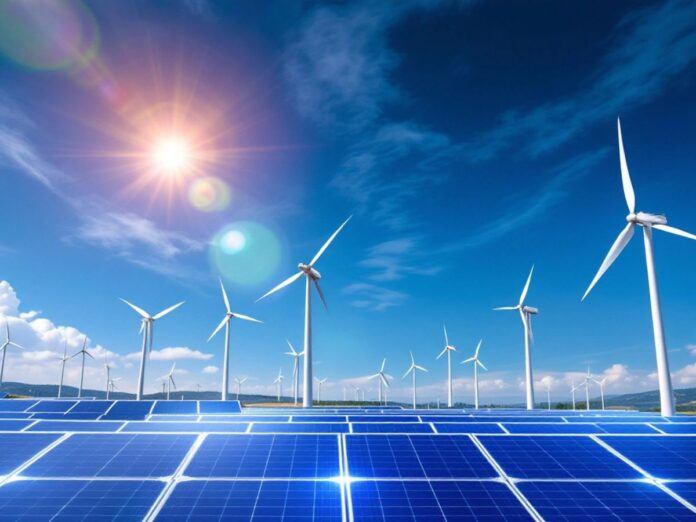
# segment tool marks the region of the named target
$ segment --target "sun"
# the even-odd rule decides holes
[[[188,167],[190,167],[192,159],[192,152],[188,143],[183,139],[176,137],[167,137],[158,141],[153,147],[152,156],[153,165],[156,170],[164,174],[175,175],[185,173]]]

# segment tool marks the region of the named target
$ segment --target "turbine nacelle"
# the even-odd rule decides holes
[[[535,307],[526,306],[526,305],[521,307],[521,311],[524,313],[533,315],[537,315],[540,311]]]
[[[642,212],[636,213],[629,213],[626,217],[626,222],[637,224],[642,226],[665,225],[667,224],[667,218],[663,215],[658,215]]]
[[[321,279],[321,274],[315,269],[311,266],[303,263],[298,263],[298,269],[306,275],[313,279],[313,280],[317,280]]]

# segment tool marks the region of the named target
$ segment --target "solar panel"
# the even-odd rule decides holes
[[[0,420],[0,431],[19,431],[30,425],[35,421],[29,420]]]
[[[132,421],[127,423],[122,432],[155,432],[164,433],[169,432],[192,433],[221,432],[242,433],[246,431],[248,427],[248,423],[225,423],[203,422],[155,422],[151,421],[139,422]]]
[[[676,493],[684,499],[689,502],[693,505],[696,505],[696,482],[669,482],[664,484],[666,486],[672,491]]]
[[[352,429],[353,433],[434,433],[430,425],[426,423],[415,423],[352,423]]]
[[[156,481],[113,481],[109,480],[91,481],[69,480],[21,480],[11,482],[0,487],[0,512],[3,519],[10,520],[112,520],[118,521],[133,520],[142,520],[164,487],[164,483]]]
[[[184,473],[188,476],[207,478],[235,477],[256,478],[321,478],[339,476],[339,458],[337,437],[332,435],[281,435],[208,435],[196,452]]]
[[[198,414],[198,405],[197,401],[160,401],[162,400],[156,402],[152,412],[154,414]]]
[[[696,434],[696,423],[655,423],[654,425],[662,431],[669,434]]]
[[[346,442],[349,473],[351,477],[397,478],[481,478],[498,476],[493,468],[467,435],[346,435]]]
[[[598,423],[597,426],[601,428],[604,432],[612,434],[655,434],[659,432],[647,424],[639,423],[610,423],[606,424],[602,423]]]
[[[292,415],[292,422],[326,422],[341,423],[345,423],[347,418],[345,415]]]
[[[103,414],[115,401],[95,400],[89,400],[91,401],[83,400],[85,401],[80,401],[70,410],[70,414],[77,413],[96,413]]]
[[[118,401],[100,418],[103,420],[144,420],[149,413],[154,401]]]
[[[290,418],[289,416],[273,415],[249,415],[242,414],[238,415],[204,415],[200,417],[201,422],[210,421],[221,421],[244,422],[289,422]]]
[[[74,413],[46,412],[40,412],[32,414],[32,419],[59,420],[95,420],[99,418],[101,414],[97,413],[84,412],[82,413]]]
[[[4,475],[8,474],[18,467],[26,462],[37,453],[58,439],[61,435],[52,434],[6,433],[8,434],[0,434],[0,475]]]
[[[199,401],[199,412],[202,414],[220,414],[241,413],[241,408],[238,401]]]
[[[498,424],[490,423],[435,423],[435,428],[438,433],[485,433],[505,433]]]
[[[349,422],[391,422],[389,423],[398,422],[414,422],[414,416],[398,415],[352,415],[348,417]]]
[[[296,423],[254,423],[251,428],[251,433],[347,433],[349,428],[347,423]]]
[[[669,422],[696,422],[696,416],[692,415],[679,415],[669,418]],[[660,422],[666,420],[663,418],[652,418],[651,422]]]
[[[41,477],[74,477],[78,478],[105,477],[125,477],[144,478],[168,476],[174,472],[186,454],[195,439],[193,435],[179,435],[119,434],[106,433],[102,434],[76,434],[64,441],[30,466],[23,472],[24,476],[36,478]]]
[[[148,418],[149,421],[164,422],[197,422],[199,418],[199,415],[188,415],[164,414],[162,415],[150,415]]]
[[[199,520],[262,521],[276,520],[305,521],[342,521],[342,514],[340,488],[336,483],[325,481],[279,481],[259,482],[255,481],[235,482],[209,481],[186,481],[178,483],[157,517],[158,520]]]
[[[27,409],[28,412],[43,412],[64,413],[73,407],[77,402],[73,400],[68,401],[60,400],[41,400],[36,404]]]
[[[530,515],[505,484],[496,482],[456,481],[359,481],[350,483],[350,493],[355,521],[413,521],[426,520],[430,521],[459,520],[531,520]]]
[[[588,437],[582,436],[480,436],[479,439],[508,476],[519,478],[573,478],[580,479],[587,478],[598,479],[639,478],[640,474]]]
[[[567,422],[591,422],[614,423],[639,422],[665,422],[664,418],[657,416],[639,416],[623,415],[621,416],[599,416],[567,417]]]
[[[5,412],[22,412],[28,409],[39,401],[33,400],[7,399],[0,399],[0,411]]]
[[[124,423],[115,421],[78,421],[42,420],[33,425],[26,431],[37,432],[79,432],[83,431],[114,432],[118,430]]]
[[[690,510],[653,484],[642,482],[522,482],[517,484],[521,491],[543,518],[550,520],[642,520],[647,521],[666,520],[693,520],[695,515]]]
[[[667,479],[691,479],[696,478],[696,438],[685,436],[658,436],[625,436],[601,437],[605,442],[614,448],[631,461],[655,477]]]
[[[552,423],[565,424],[563,417],[539,416],[527,416],[523,417],[519,416],[505,416],[483,415],[477,415],[472,418],[476,422],[485,422],[508,423],[528,423],[531,421],[535,422]],[[586,419],[584,422],[588,422]]]
[[[22,412],[0,412],[0,419],[22,419],[30,417],[33,414]]]
[[[468,415],[421,415],[422,422],[436,422],[457,423],[461,423],[476,422],[474,418]]]
[[[511,433],[516,434],[589,434],[606,433],[594,424],[586,424],[574,423],[576,424],[560,423],[507,423],[502,425]]]

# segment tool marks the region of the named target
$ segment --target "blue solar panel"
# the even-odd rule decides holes
[[[117,401],[106,414],[103,415],[102,420],[144,420],[149,413],[153,403],[152,401]]]
[[[333,477],[339,475],[338,441],[336,436],[328,435],[208,435],[185,470],[185,475],[193,477],[299,478]]]
[[[79,432],[84,431],[115,432],[125,423],[121,422],[99,421],[78,421],[42,420],[33,425],[26,431],[39,432],[44,432],[48,431],[55,432]]]
[[[435,422],[458,423],[463,423],[476,422],[474,418],[468,415],[467,416],[459,415],[422,415],[421,418],[423,422]],[[486,422],[491,422],[489,421],[483,421]]]
[[[43,419],[47,420],[51,419],[56,420],[95,420],[99,418],[101,414],[97,413],[91,413],[87,412],[79,413],[68,413],[46,412],[39,412],[33,414],[31,418],[34,419]]]
[[[696,422],[696,416],[692,415],[677,415],[679,416],[670,417],[669,420],[671,422]],[[659,422],[665,420],[661,418],[656,419],[654,418],[653,417],[652,422]]]
[[[73,407],[77,402],[73,400],[41,400],[26,411],[33,412],[45,412],[64,413]]]
[[[24,419],[29,417],[33,414],[22,412],[0,412],[0,419]]]
[[[498,482],[454,481],[358,481],[350,484],[354,521],[404,521],[487,520],[509,520],[518,521],[531,519],[529,514],[506,485]]]
[[[504,416],[482,415],[475,415],[472,419],[476,422],[489,422],[512,423],[528,423],[531,421],[536,422],[565,424],[563,417],[541,416]]]
[[[696,434],[696,423],[656,423],[655,426],[660,430],[668,434]]]
[[[696,505],[696,482],[670,482],[665,484],[670,490],[676,493],[684,499],[689,502],[693,505]]]
[[[209,415],[201,416],[200,420],[204,422],[207,421],[213,421],[215,422],[220,421],[243,422],[289,422],[289,416],[271,415],[249,415],[241,414],[239,415]]]
[[[251,430],[252,433],[347,433],[349,428],[347,423],[253,423]]]
[[[199,412],[202,414],[220,414],[241,413],[241,408],[238,401],[199,401]]]
[[[66,480],[19,480],[3,485],[0,489],[0,518],[7,520],[33,520],[72,521],[113,520],[117,521],[142,520],[164,487],[164,483],[155,481],[88,481]]]
[[[468,436],[448,435],[348,435],[346,438],[349,474],[353,477],[397,478],[475,478],[494,477],[498,475]]]
[[[484,433],[505,433],[498,424],[490,423],[436,423],[435,427],[438,433]]]
[[[147,421],[145,422],[129,422],[121,432],[187,432],[194,433],[217,432],[244,433],[249,425],[245,423],[182,422],[159,422]]]
[[[5,434],[0,434],[0,475],[8,474],[60,437],[58,434],[38,434],[16,433],[9,433]]]
[[[174,472],[186,454],[195,439],[193,435],[106,434],[75,434],[54,448],[24,471],[23,475],[30,477],[140,477],[144,478],[168,476]]]
[[[5,412],[22,412],[26,410],[38,402],[35,400],[29,400],[7,399],[0,399],[0,411]]]
[[[198,406],[197,401],[157,401],[152,411],[153,414],[198,414]]]
[[[82,400],[70,410],[70,414],[75,413],[97,413],[102,414],[107,411],[110,406],[114,403],[114,401],[96,400]]]
[[[417,421],[417,418],[413,416],[399,415],[352,415],[348,417],[349,422],[412,422]]]
[[[29,420],[0,420],[0,431],[20,431],[35,421]]]
[[[606,433],[593,424],[543,423],[512,423],[503,425],[510,433],[517,434],[589,434]]]
[[[598,423],[597,425],[605,432],[611,434],[657,434],[656,430],[647,424],[639,423],[607,423],[609,424]]]
[[[587,416],[581,417],[577,416],[573,417],[567,417],[568,422],[591,422],[614,423],[639,422],[662,422],[666,420],[658,416],[638,416],[625,415],[621,416]]]
[[[426,423],[352,423],[352,431],[355,433],[434,433],[430,425]]]
[[[625,436],[603,437],[604,441],[610,445],[634,463],[655,477],[666,479],[691,479],[696,478],[696,437],[680,436],[658,436]]]
[[[693,520],[696,515],[669,495],[652,484],[641,482],[520,482],[518,487],[543,518],[550,520],[621,520],[664,521]]]
[[[225,520],[242,522],[279,520],[298,521],[342,521],[342,515],[340,488],[336,483],[324,481],[288,481],[252,482],[188,481],[178,483],[157,517],[157,520]]]
[[[200,416],[196,415],[177,415],[173,414],[171,415],[165,414],[163,415],[151,415],[148,419],[149,421],[164,422],[197,422]]]
[[[582,436],[510,436],[483,436],[478,437],[493,457],[509,476],[519,478],[640,478],[640,474],[588,437]]]
[[[338,416],[340,415],[292,415],[292,422],[324,422],[345,423],[347,417],[344,415]]]

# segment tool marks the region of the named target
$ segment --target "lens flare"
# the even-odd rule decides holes
[[[227,184],[223,181],[214,177],[204,177],[195,179],[191,184],[189,188],[189,199],[194,208],[207,212],[213,212],[225,210],[230,202],[230,190]]]
[[[174,137],[169,137],[159,141],[155,146],[153,152],[152,157],[155,167],[165,174],[179,174],[185,171],[191,160],[191,152],[188,145],[184,140]]]
[[[260,223],[242,221],[230,224],[218,232],[212,241],[209,254],[211,262],[216,272],[220,273],[225,279],[233,283],[243,285],[257,285],[269,279],[276,271],[279,265],[281,257],[281,245],[274,233]]]

